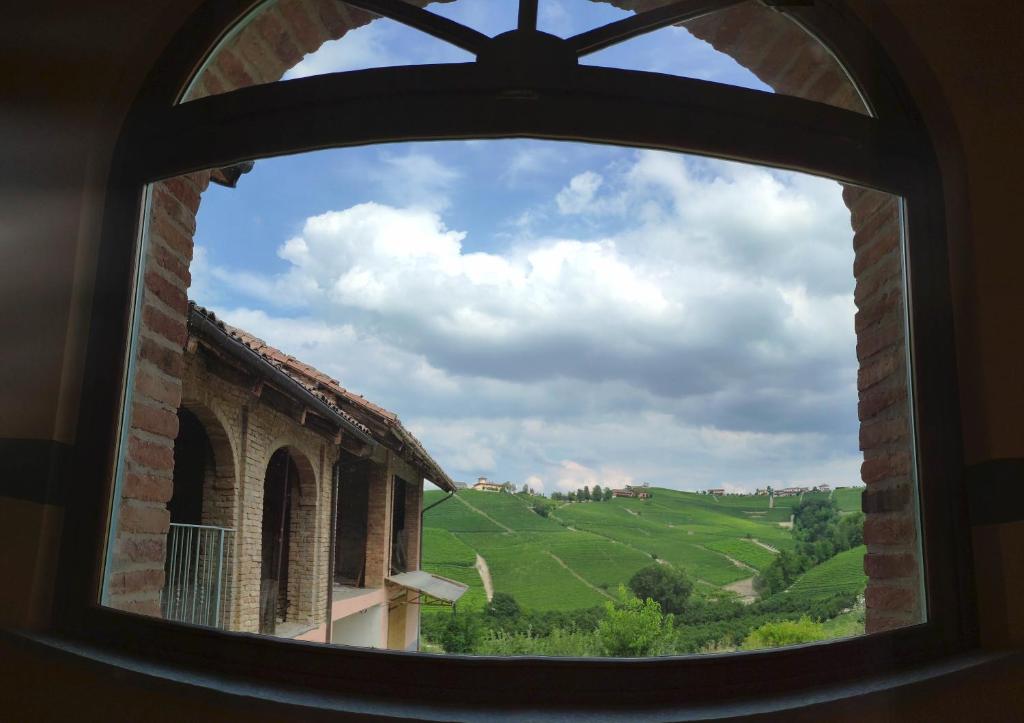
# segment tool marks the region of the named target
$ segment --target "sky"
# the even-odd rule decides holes
[[[608,146],[514,139],[378,145],[259,160],[234,190],[211,185],[200,208],[190,297],[227,320],[338,379],[343,385],[398,413],[452,478],[471,483],[480,475],[551,491],[644,482],[679,489],[721,487],[736,491],[804,483],[855,484],[859,478],[851,228],[839,185],[832,180],[692,156]],[[387,20],[378,20],[307,56],[285,78],[387,65],[471,61],[464,52]],[[766,90],[750,73],[679,28],[668,28],[591,56],[587,62],[692,76]],[[541,0],[539,26],[567,36],[625,16],[620,10],[582,0]],[[431,8],[493,36],[515,25],[516,1],[461,1]]]

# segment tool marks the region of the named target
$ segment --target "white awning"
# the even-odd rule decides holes
[[[385,578],[388,582],[417,592],[448,604],[454,604],[468,589],[468,585],[440,576],[431,574],[424,571],[413,571],[394,575]]]

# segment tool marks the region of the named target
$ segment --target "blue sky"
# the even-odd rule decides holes
[[[213,186],[202,197],[190,297],[227,319],[339,379],[344,385],[397,412],[453,477],[469,482],[480,475],[551,490],[639,481],[685,489],[723,486],[740,489],[800,482],[856,483],[858,476],[851,230],[838,183],[806,176],[694,157],[617,147],[511,140],[380,145],[260,160],[234,190]],[[383,19],[359,29],[307,56],[287,77],[381,65],[470,61],[464,53]],[[679,28],[668,28],[592,56],[587,62],[682,74],[764,90],[752,75]],[[540,28],[569,36],[626,15],[608,5],[579,0],[541,0]],[[462,1],[431,8],[493,35],[514,25],[516,2]]]

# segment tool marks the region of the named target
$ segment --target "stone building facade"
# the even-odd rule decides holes
[[[172,450],[171,488],[164,494],[169,523],[163,531],[139,532],[120,526],[119,549],[123,555],[145,542],[165,551],[159,613],[168,618],[315,641],[410,649],[418,644],[418,590],[410,595],[400,575],[419,569],[422,490],[425,476],[450,492],[454,485],[393,414],[347,391],[334,380],[189,303],[187,331],[182,347],[178,423]],[[206,608],[214,597],[220,613],[217,619],[180,616],[172,601],[181,598]],[[355,576],[346,576],[338,563],[343,559],[360,560]],[[207,545],[205,536],[222,534],[229,533],[219,547]]]

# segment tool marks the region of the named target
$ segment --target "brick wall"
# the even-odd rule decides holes
[[[365,571],[365,587],[382,587],[390,567],[390,544],[393,483],[392,467],[386,461],[384,464],[370,463],[367,469],[368,495],[367,514],[367,529]],[[390,459],[389,452],[386,456]]]

